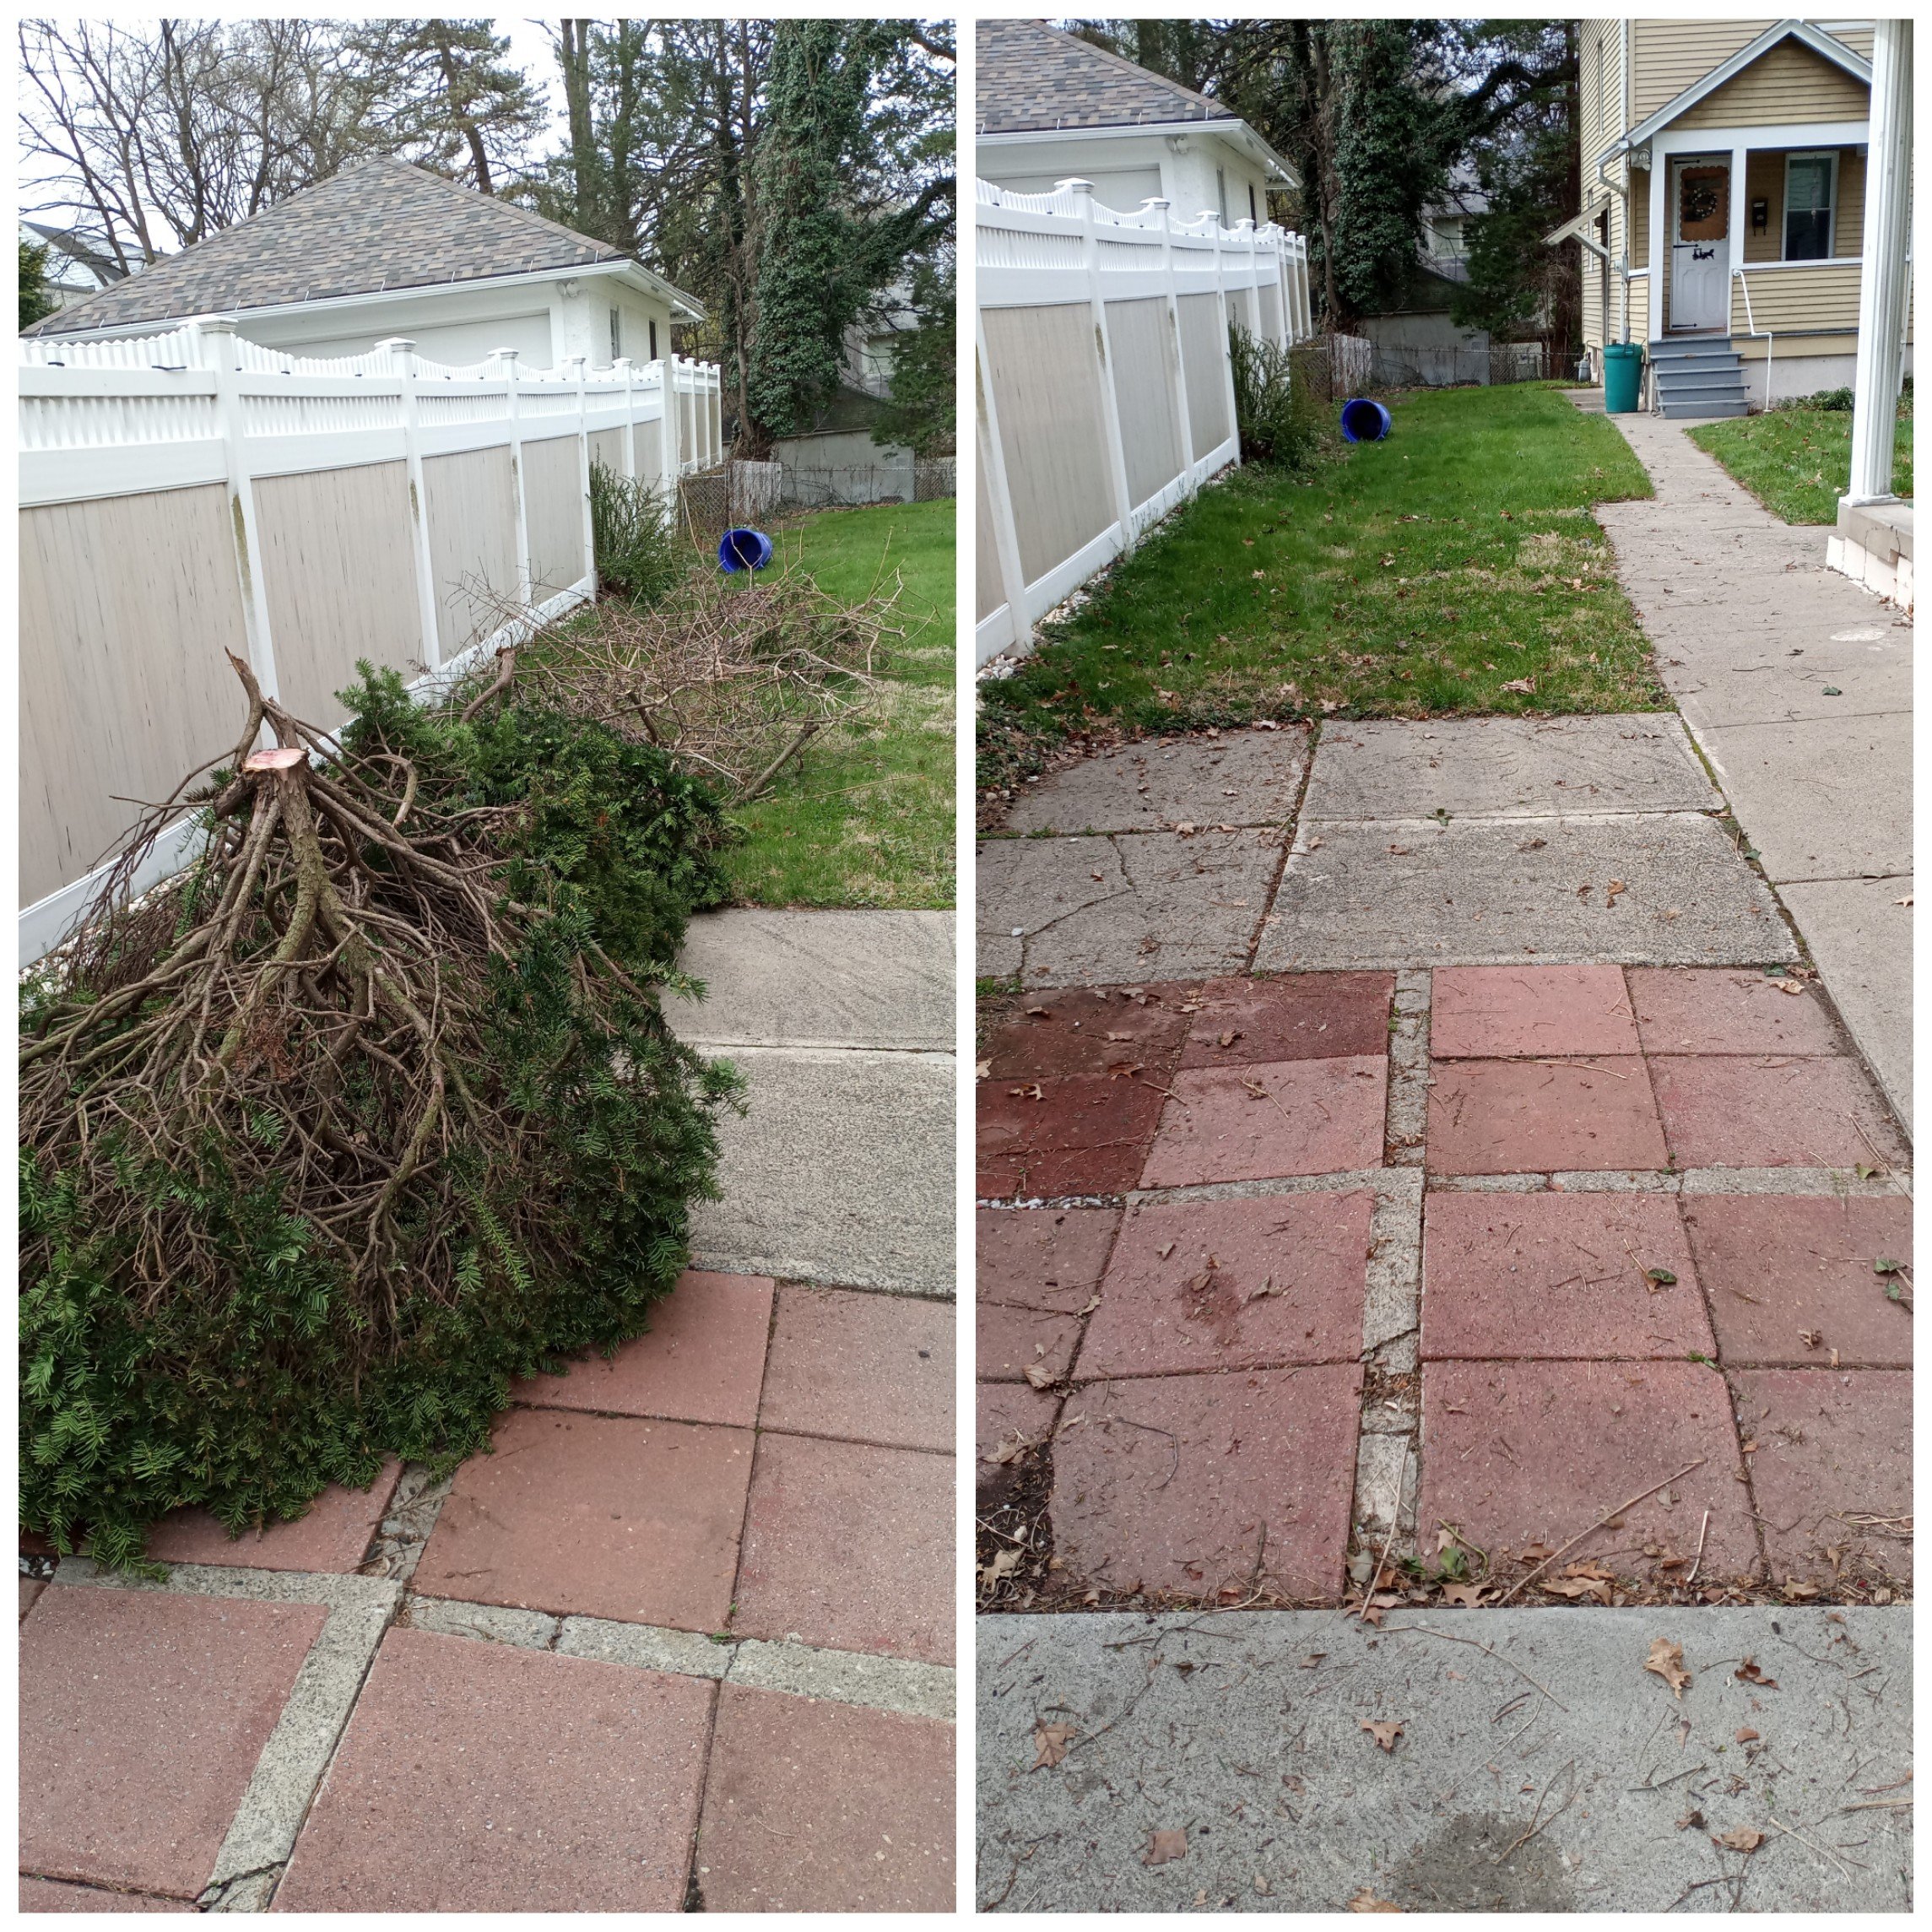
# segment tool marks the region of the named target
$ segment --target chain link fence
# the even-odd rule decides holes
[[[682,479],[679,487],[679,522],[696,537],[714,536],[735,525],[751,524],[777,511],[782,501],[782,466],[778,463],[728,461],[714,469]]]

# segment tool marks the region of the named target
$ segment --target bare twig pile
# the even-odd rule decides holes
[[[815,733],[836,722],[856,721],[877,706],[890,645],[905,635],[896,618],[900,585],[896,574],[856,606],[843,606],[801,572],[776,571],[746,580],[697,571],[655,606],[613,600],[557,621],[517,652],[511,674],[543,701],[663,747],[679,766],[717,784],[728,804],[743,804],[759,796]]]
[[[83,1524],[112,1561],[138,1553],[144,1523],[178,1502],[206,1502],[232,1523],[297,1508],[326,1481],[370,1472],[379,1450],[434,1458],[478,1448],[507,1379],[557,1354],[633,1334],[681,1262],[685,1204],[710,1188],[714,1106],[729,1089],[668,1034],[652,990],[599,944],[595,916],[528,861],[527,804],[490,800],[458,760],[342,746],[264,698],[241,663],[248,717],[218,793],[200,771],[144,817],[97,910],[22,1015],[24,1429],[29,1514],[59,1540]],[[128,877],[151,833],[198,799],[208,829],[200,858],[165,888],[130,901]],[[253,750],[265,721],[278,748]]]

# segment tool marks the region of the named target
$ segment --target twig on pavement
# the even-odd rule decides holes
[[[1610,1520],[1701,1465],[1708,1458],[1701,1458],[1605,1513],[1591,1525],[1540,1564],[1507,1591],[1494,1607],[1501,1608],[1535,1578]]]

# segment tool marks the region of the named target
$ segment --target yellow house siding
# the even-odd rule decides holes
[[[1745,263],[1777,262],[1783,258],[1784,195],[1788,149],[1751,150],[1747,161],[1745,193],[1748,200],[1763,199],[1769,204],[1767,230],[1760,234],[1751,228],[1747,216],[1745,235]],[[1854,149],[1836,149],[1838,163],[1832,254],[1835,258],[1855,257],[1861,255],[1866,160]]]
[[[1860,272],[1859,265],[1821,263],[1778,268],[1750,275],[1750,314],[1760,331],[1842,330],[1856,333]],[[1739,279],[1733,278],[1731,328],[1741,335],[1746,326],[1745,305]]]
[[[1680,128],[1751,127],[1809,122],[1864,120],[1869,111],[1869,90],[1866,85],[1808,47],[1788,40],[1767,51],[1737,76],[1681,115],[1673,125]]]
[[[1633,123],[1645,119],[1777,23],[1770,19],[1729,21],[1644,19],[1633,23],[1633,68],[1632,111]]]

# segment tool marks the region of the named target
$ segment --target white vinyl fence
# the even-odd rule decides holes
[[[243,701],[225,652],[248,661],[262,689],[300,716],[332,728],[344,722],[334,693],[353,682],[361,658],[411,676],[451,676],[512,610],[558,610],[595,594],[589,501],[590,463],[653,481],[674,501],[676,481],[720,461],[721,390],[716,367],[685,361],[528,371],[509,351],[469,368],[432,365],[398,338],[352,360],[302,360],[245,340],[226,318],[206,318],[149,338],[83,344],[39,338],[19,344],[21,958],[26,965],[58,942],[99,885],[98,863],[136,814],[127,800],[166,797],[187,770],[233,744]],[[151,883],[181,861],[188,828],[180,822],[150,852],[142,879]]]
[[[1065,181],[1050,195],[1015,194],[981,180],[977,186],[977,660],[1031,645],[1033,622],[1118,555],[1203,481],[1239,459],[1228,337],[1231,322],[1283,348],[1312,334],[1305,241],[1273,224],[1223,230],[1211,214],[1178,222],[1158,198],[1127,214],[1099,207],[1087,182]]]

